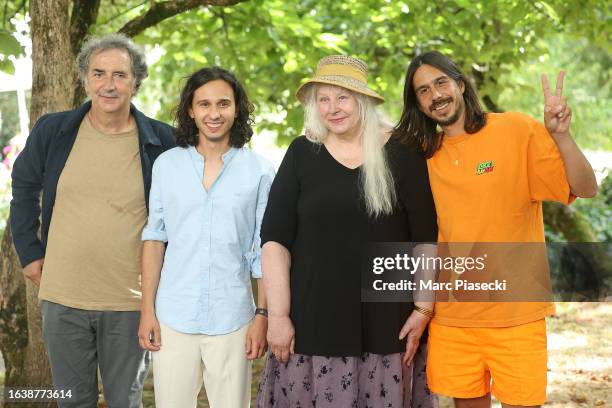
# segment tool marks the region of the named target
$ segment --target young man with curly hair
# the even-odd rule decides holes
[[[153,351],[155,397],[157,407],[194,407],[203,381],[211,407],[248,407],[250,399],[251,360],[262,356],[266,348],[267,313],[263,290],[259,290],[258,309],[254,306],[250,276],[261,282],[259,231],[274,173],[272,164],[245,146],[253,134],[251,114],[253,109],[242,86],[230,72],[218,67],[202,68],[189,77],[181,93],[180,102],[176,109],[177,147],[160,156],[153,168],[149,220],[143,232],[143,294],[139,335],[141,347]]]

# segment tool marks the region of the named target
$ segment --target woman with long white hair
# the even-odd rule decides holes
[[[315,76],[298,88],[297,97],[304,106],[306,135],[295,139],[288,149],[272,186],[261,230],[263,276],[269,314],[268,339],[270,350],[257,397],[257,407],[307,407],[315,403],[317,407],[374,407],[433,406],[436,398],[427,391],[424,372],[424,344],[419,347],[421,336],[433,312],[433,302],[368,303],[361,300],[361,256],[371,242],[435,242],[437,236],[436,215],[429,185],[425,160],[417,148],[411,149],[390,138],[391,128],[377,111],[376,106],[385,100],[367,85],[367,65],[361,60],[346,56],[327,56],[319,62]]]

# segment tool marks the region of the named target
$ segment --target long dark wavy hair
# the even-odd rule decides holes
[[[463,97],[465,104],[465,132],[472,134],[483,128],[486,123],[486,115],[481,105],[475,88],[458,67],[451,59],[436,51],[431,51],[418,56],[413,59],[408,67],[405,82],[403,98],[404,106],[400,120],[393,132],[393,137],[402,142],[411,145],[416,146],[422,150],[426,158],[430,158],[440,147],[443,135],[437,132],[437,125],[435,121],[427,116],[420,110],[413,83],[414,75],[418,68],[425,64],[432,66],[443,72],[459,84],[463,83],[464,87]]]
[[[187,80],[181,92],[180,101],[174,110],[174,117],[177,128],[176,137],[176,144],[182,147],[197,146],[199,139],[198,129],[194,120],[189,115],[189,109],[191,108],[195,91],[202,86],[211,81],[218,80],[222,80],[229,84],[233,90],[236,106],[237,115],[231,128],[229,142],[232,147],[240,148],[250,141],[253,134],[252,126],[253,122],[252,113],[255,107],[249,102],[247,94],[244,88],[232,73],[218,66],[213,66],[200,69],[187,78]]]

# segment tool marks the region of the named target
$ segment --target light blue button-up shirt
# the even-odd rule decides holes
[[[261,278],[260,245],[260,228],[275,170],[270,162],[247,148],[232,148],[222,156],[223,168],[208,192],[203,185],[204,159],[192,145],[187,148],[177,147],[167,151],[158,157],[153,166],[148,223],[142,233],[142,239],[168,242],[156,297],[156,315],[161,322],[175,330],[184,333],[225,334],[238,329],[250,321],[255,314],[250,277]]]

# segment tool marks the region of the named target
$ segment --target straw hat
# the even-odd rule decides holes
[[[319,61],[315,75],[312,79],[310,79],[300,86],[295,95],[301,103],[305,105],[305,92],[309,85],[313,83],[317,83],[338,86],[374,98],[377,104],[384,103],[384,98],[369,87],[367,83],[368,69],[366,63],[360,59],[343,55],[331,55],[323,58]]]

